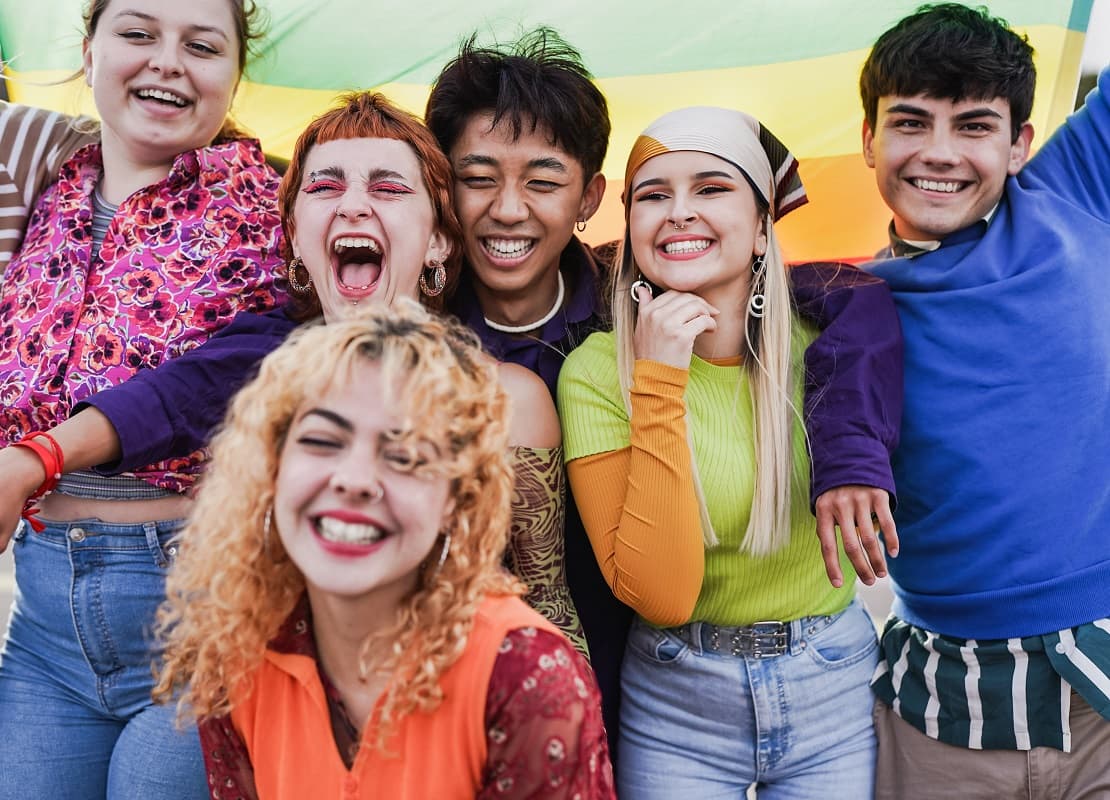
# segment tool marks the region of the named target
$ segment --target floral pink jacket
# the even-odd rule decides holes
[[[65,419],[76,404],[88,396],[200,344],[242,310],[268,310],[280,299],[273,283],[274,267],[280,263],[280,227],[276,204],[277,177],[254,140],[238,140],[179,154],[167,178],[126,198],[108,229],[98,257],[91,260],[92,195],[101,173],[100,147],[94,144],[81,149],[62,167],[59,180],[42,195],[30,220],[21,252],[14,258],[0,285],[0,439],[5,445],[32,431],[46,429]],[[199,452],[188,458],[161,462],[134,473],[137,477],[172,491],[186,492],[198,474],[205,456]]]

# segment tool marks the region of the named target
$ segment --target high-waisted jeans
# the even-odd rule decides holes
[[[38,534],[22,523],[13,540],[17,588],[5,643],[0,655],[0,738],[6,753],[0,772],[0,800],[153,800],[201,800],[209,795],[196,726],[176,729],[174,707],[152,705],[152,665],[156,657],[151,634],[155,611],[163,599],[166,570],[177,549],[173,542],[182,525],[180,521],[122,524],[87,520],[51,524]]]
[[[876,749],[869,682],[878,660],[878,635],[858,599],[838,615],[810,617],[790,622],[790,648],[781,655],[759,658],[714,652],[689,644],[672,629],[655,629],[638,619],[632,628],[622,670],[622,703],[618,787],[621,800],[672,800],[682,798],[743,800],[748,787],[755,784],[760,800],[870,800],[873,790]]]

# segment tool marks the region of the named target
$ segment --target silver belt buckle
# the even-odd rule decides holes
[[[752,624],[744,633],[749,639],[748,654],[755,658],[771,657],[781,655],[787,651],[788,643],[788,629],[784,623],[776,621],[763,621]]]

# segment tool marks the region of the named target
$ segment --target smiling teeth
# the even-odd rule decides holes
[[[664,252],[668,254],[681,254],[702,252],[710,247],[711,241],[707,239],[697,239],[664,243],[663,248]]]
[[[483,240],[484,247],[494,256],[506,258],[514,258],[523,255],[531,250],[533,246],[533,240],[529,239],[496,239],[488,238]]]
[[[916,187],[924,190],[951,193],[957,192],[960,188],[961,184],[953,181],[945,182],[920,179],[914,179],[913,183]]]
[[[383,537],[383,533],[380,528],[372,525],[346,522],[330,517],[321,517],[317,523],[317,528],[322,538],[329,541],[348,544],[372,544]]]
[[[334,242],[333,249],[336,253],[341,253],[348,249],[361,248],[368,249],[377,254],[381,254],[381,249],[378,243],[372,239],[367,237],[341,237]]]
[[[156,89],[141,89],[137,91],[137,95],[141,98],[158,100],[172,103],[180,107],[184,107],[188,102],[185,98],[168,91]]]

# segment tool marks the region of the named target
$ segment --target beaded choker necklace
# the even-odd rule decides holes
[[[505,325],[491,321],[488,317],[484,317],[484,321],[489,328],[504,333],[515,334],[529,332],[541,327],[553,319],[560,309],[563,303],[565,295],[565,286],[562,274],[559,270],[557,273],[558,285],[557,295],[553,306],[543,317],[536,321],[516,326]]]

